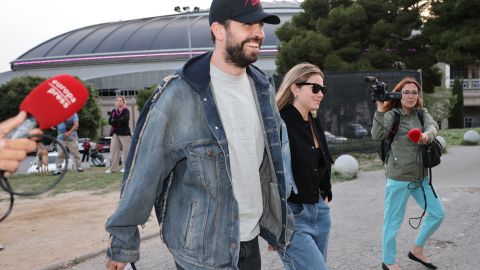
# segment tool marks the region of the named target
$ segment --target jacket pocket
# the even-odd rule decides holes
[[[201,209],[200,205],[198,201],[192,201],[191,204],[189,216],[187,222],[185,236],[185,248],[189,250],[193,250],[199,252],[203,244],[204,236],[204,231],[206,219],[206,210]]]
[[[187,147],[188,155],[188,161],[190,164],[192,172],[195,177],[197,182],[202,184],[207,188],[209,192],[215,193],[217,185],[219,181],[216,181],[222,176],[221,174],[225,171],[224,164],[225,164],[223,152],[222,152],[220,147],[215,143],[208,143],[206,144],[192,144]]]

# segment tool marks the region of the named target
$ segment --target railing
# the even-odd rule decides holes
[[[463,90],[480,90],[480,79],[463,79]],[[448,87],[453,87],[454,81],[455,80],[450,80],[450,86]]]

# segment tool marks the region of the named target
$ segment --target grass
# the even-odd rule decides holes
[[[358,161],[359,165],[359,171],[367,171],[378,170],[383,168],[383,163],[379,158],[377,153],[369,153],[351,152],[345,151],[350,155],[351,155]],[[480,133],[480,128],[466,128],[462,129],[456,129],[440,130],[439,135],[443,137],[446,141],[448,145],[468,145],[463,139],[464,134],[469,130],[474,130]],[[337,172],[332,172],[332,182],[337,181],[346,181],[355,179],[355,177],[348,177],[340,176]],[[333,156],[334,160],[339,156],[337,155]]]
[[[352,156],[357,160],[359,167],[359,171],[367,171],[378,170],[383,168],[383,163],[378,156],[378,153],[370,153],[350,152],[352,153],[347,153]],[[339,182],[351,180],[353,180],[357,177],[347,177],[339,175],[338,173],[332,170],[331,181],[334,182]],[[339,156],[333,156],[334,160]]]
[[[81,173],[74,171],[69,171],[61,182],[47,194],[50,195],[75,191],[92,191],[97,194],[101,194],[119,190],[123,175],[118,173],[108,174],[104,174],[105,168],[98,167],[87,169]],[[55,180],[55,176],[46,176],[35,174],[19,174],[11,177],[10,181],[15,191],[34,191],[42,189]],[[349,152],[348,154],[353,156],[359,162],[359,171],[369,171],[382,169],[383,163],[378,157],[378,153],[371,153]],[[439,134],[447,141],[447,145],[465,145],[463,138],[464,133],[471,129],[449,129],[447,130],[440,130]],[[332,171],[332,182],[339,181],[345,181],[354,179],[354,177],[343,177]],[[480,128],[474,128],[472,129],[480,133]],[[333,156],[334,160],[339,156]],[[2,197],[0,201],[7,199]]]
[[[93,191],[98,194],[107,193],[113,191],[119,191],[123,174],[117,173],[108,174],[104,173],[105,169],[106,168],[100,167],[86,169],[84,172],[68,171],[63,180],[47,194],[50,195],[75,191]],[[57,176],[47,176],[36,174],[17,174],[19,175],[14,175],[9,179],[13,189],[16,191],[37,191],[43,189],[55,181]]]
[[[439,131],[439,135],[443,137],[446,141],[448,146],[449,145],[466,145],[468,144],[463,141],[463,137],[465,133],[469,130],[474,130],[480,133],[480,128],[466,128],[462,129],[453,129],[441,130]]]

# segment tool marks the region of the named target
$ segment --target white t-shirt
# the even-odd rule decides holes
[[[250,241],[260,233],[259,222],[263,212],[263,203],[259,169],[262,163],[265,145],[262,127],[254,98],[252,87],[246,73],[239,76],[233,76],[222,71],[210,64],[210,73],[214,97],[227,138],[230,157],[230,162],[232,182],[234,195],[238,203],[240,224],[240,241]]]

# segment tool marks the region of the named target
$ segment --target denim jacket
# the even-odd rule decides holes
[[[181,70],[161,81],[159,87],[146,103],[139,117],[126,163],[120,201],[117,209],[107,221],[106,228],[111,235],[110,243],[107,254],[112,260],[122,262],[133,262],[139,259],[140,236],[137,226],[146,223],[154,206],[161,229],[161,236],[176,261],[186,269],[237,269],[240,245],[238,207],[233,193],[227,140],[212,93],[209,72],[211,52],[190,59]],[[260,221],[260,237],[283,251],[293,232],[294,222],[286,203],[287,194],[280,136],[280,117],[275,104],[273,89],[264,74],[251,64],[247,69],[261,119],[266,149],[260,171],[264,210]]]

